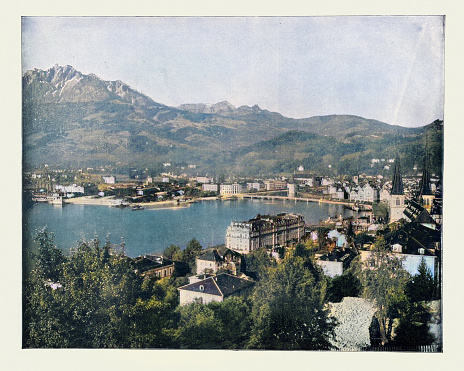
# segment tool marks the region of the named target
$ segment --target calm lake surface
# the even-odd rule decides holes
[[[55,234],[55,244],[65,251],[77,246],[80,240],[90,240],[97,236],[104,242],[109,238],[112,244],[120,244],[124,239],[126,255],[133,257],[147,253],[160,253],[172,243],[184,247],[190,239],[195,238],[205,247],[225,243],[225,232],[231,221],[246,221],[259,214],[298,213],[303,215],[307,224],[316,223],[322,219],[341,214],[347,217],[352,212],[339,205],[284,201],[236,200],[234,201],[206,201],[199,203],[194,203],[189,206],[164,209],[148,209],[133,211],[128,208],[121,209],[104,206],[84,205],[67,205],[63,207],[46,204],[38,204],[25,212],[23,236],[25,243],[30,243],[37,229],[46,227]]]

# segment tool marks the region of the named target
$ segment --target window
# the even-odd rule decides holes
[[[400,205],[400,198],[397,198],[396,201],[396,205]]]

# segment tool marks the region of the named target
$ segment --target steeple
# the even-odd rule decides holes
[[[420,197],[433,195],[430,185],[430,176],[428,166],[429,161],[428,142],[428,132],[426,132],[426,138],[425,149],[426,153],[425,153],[423,169],[422,177],[420,185],[419,196]]]
[[[419,196],[432,195],[433,195],[430,185],[430,174],[427,166],[427,162],[425,158],[424,161],[423,172],[421,181],[420,186]]]
[[[434,195],[431,189],[430,176],[428,166],[429,162],[428,141],[428,132],[426,132],[426,142],[425,149],[426,147],[426,152],[424,160],[423,172],[419,192],[419,201],[422,206],[430,213],[433,205]]]
[[[395,160],[394,171],[393,175],[392,186],[391,195],[404,195],[404,190],[402,178],[400,171],[400,163],[398,155]]]

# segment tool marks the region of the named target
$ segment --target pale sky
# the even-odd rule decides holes
[[[257,104],[262,108],[295,118],[335,114],[352,114],[393,124],[412,127],[425,125],[443,117],[444,75],[443,58],[444,50],[443,18],[439,16],[345,17],[117,17],[23,17],[22,45],[23,71],[36,68],[47,70],[55,64],[70,65],[85,74],[93,73],[105,80],[120,80],[162,104],[177,106],[183,103],[214,103],[225,100],[236,106]]]

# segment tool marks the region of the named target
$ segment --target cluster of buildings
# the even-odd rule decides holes
[[[374,205],[368,209],[359,208],[354,217],[329,219],[324,226],[330,226],[324,236],[319,236],[320,230],[306,225],[303,216],[296,214],[260,215],[246,221],[232,221],[225,232],[225,245],[207,250],[196,259],[196,275],[188,278],[190,283],[179,288],[181,306],[196,301],[204,303],[223,300],[230,296],[247,294],[255,283],[244,275],[244,255],[264,247],[271,256],[279,257],[278,251],[309,239],[320,247],[315,260],[329,277],[343,274],[357,255],[364,263],[373,254],[369,243],[356,244],[354,236],[361,233],[375,237],[388,227],[392,232],[387,242],[392,254],[402,259],[404,268],[414,276],[423,260],[432,274],[441,275],[441,236],[442,210],[441,187],[439,181],[432,182],[425,163],[420,182],[413,179],[403,179],[399,159],[372,161],[374,167],[385,162],[385,166],[393,167],[392,181],[383,181],[383,177],[366,177],[356,176],[349,180],[337,181],[328,177],[321,177],[305,174],[302,168],[294,174],[293,179],[254,180],[246,182],[215,183],[213,177],[199,176],[189,180],[189,187],[196,187],[201,190],[227,196],[232,196],[248,192],[275,191],[286,191],[289,197],[311,192],[322,198],[349,201],[353,206]],[[163,197],[173,190],[176,196],[182,196],[184,191],[177,184],[175,190],[167,173],[158,178],[149,177],[144,185],[134,186],[135,198]],[[175,263],[162,257],[146,255],[135,259],[138,272],[146,277],[169,278],[174,273]],[[49,191],[61,196],[86,194],[87,190],[83,186],[75,184],[65,185],[58,183],[49,176],[49,180],[55,182]],[[102,176],[100,180],[113,190],[118,189],[115,175]],[[387,214],[381,217],[377,214],[375,205],[382,205]],[[44,183],[38,175],[33,174],[32,178],[39,184]],[[157,187],[152,186],[154,182],[158,183]]]

